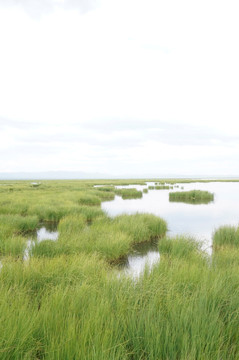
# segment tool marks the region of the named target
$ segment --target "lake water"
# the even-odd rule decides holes
[[[168,236],[185,235],[193,236],[196,239],[204,242],[204,248],[209,254],[211,250],[213,232],[219,227],[223,225],[237,225],[239,222],[239,183],[221,182],[211,182],[209,183],[200,183],[178,184],[178,188],[167,190],[150,190],[140,199],[136,199],[124,200],[120,197],[116,195],[115,200],[102,203],[102,208],[109,216],[113,217],[122,214],[147,213],[151,213],[161,217],[168,223]],[[196,189],[208,191],[214,193],[214,202],[207,204],[188,204],[176,202],[169,202],[169,192],[174,191],[188,191]],[[136,267],[135,274],[143,271],[146,258],[149,258],[149,266],[151,266],[154,258],[156,263],[158,261],[155,248],[152,251],[152,257],[150,257],[150,248],[147,254],[139,255],[139,251],[129,256],[126,272],[131,272],[134,266]],[[135,188],[142,191],[146,186],[137,185],[133,186],[124,186],[124,188]],[[140,264],[140,256],[142,267]]]

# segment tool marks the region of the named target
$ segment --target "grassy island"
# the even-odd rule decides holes
[[[193,191],[184,191],[170,192],[169,195],[169,201],[174,202],[182,202],[192,204],[208,204],[208,203],[213,201],[214,199],[214,194],[207,191],[195,190],[191,190]]]
[[[122,197],[122,199],[133,199],[142,198],[142,191],[138,191],[138,190],[133,188],[125,189],[127,188],[123,188],[121,189],[116,189],[115,191],[116,195],[118,195]]]

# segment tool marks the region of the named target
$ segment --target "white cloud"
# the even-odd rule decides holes
[[[158,169],[169,172],[174,168],[182,172],[190,169],[196,173],[211,171],[214,165],[218,172],[239,174],[239,169],[235,159],[238,154],[239,118],[238,100],[239,96],[239,47],[237,37],[239,26],[237,19],[238,5],[236,1],[223,2],[214,0],[195,2],[187,0],[179,1],[167,1],[105,0],[101,2],[75,1],[12,1],[0,1],[0,115],[1,145],[2,159],[0,171],[20,169],[28,170],[35,169],[34,155],[42,165],[42,170],[66,169],[100,171],[99,167],[103,166],[106,172],[137,172],[137,167],[151,173]],[[34,151],[27,156],[30,143]],[[62,162],[58,160],[56,153],[61,154]],[[14,154],[17,150],[18,155],[14,161]],[[35,12],[35,17],[27,16]],[[47,149],[52,154],[47,157]]]

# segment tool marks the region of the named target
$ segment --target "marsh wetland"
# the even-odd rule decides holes
[[[0,349],[1,359],[131,359],[166,359],[239,359],[239,236],[238,221],[239,181],[202,181],[173,179],[152,181],[153,180],[43,181],[34,186],[28,181],[1,182],[0,193]]]

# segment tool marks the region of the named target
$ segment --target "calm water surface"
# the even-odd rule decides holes
[[[210,253],[213,232],[220,226],[225,225],[237,225],[239,221],[239,183],[228,183],[212,182],[210,183],[202,183],[178,184],[180,187],[168,190],[151,190],[140,199],[123,200],[120,196],[116,196],[114,201],[102,202],[102,208],[109,216],[113,217],[124,213],[128,214],[143,213],[152,213],[165,219],[168,225],[168,235],[173,236],[182,234],[191,236],[204,242],[204,248]],[[208,191],[214,193],[214,202],[207,204],[197,205],[174,202],[169,202],[169,192],[174,191],[188,191],[196,189]],[[150,266],[159,260],[156,255],[157,250],[154,249],[150,257],[150,249],[147,254],[140,255],[136,253],[131,255],[128,259],[128,263],[126,267],[126,272],[131,272],[134,266],[136,267],[135,274],[143,271],[147,258]],[[134,186],[124,186],[124,188],[135,188],[142,191],[147,186],[136,185]],[[141,265],[139,259],[141,256]]]

